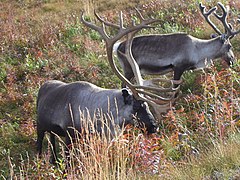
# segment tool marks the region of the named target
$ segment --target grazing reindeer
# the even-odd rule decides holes
[[[42,142],[45,132],[50,132],[50,141],[52,145],[54,156],[53,154],[51,160],[54,164],[56,155],[55,144],[55,134],[66,137],[66,145],[71,144],[71,139],[74,138],[75,132],[73,126],[77,131],[81,132],[84,126],[80,122],[82,117],[94,119],[93,118],[102,112],[106,115],[110,115],[114,123],[110,121],[108,124],[111,130],[114,130],[113,124],[121,126],[124,124],[133,124],[133,118],[135,115],[138,120],[144,124],[147,129],[148,133],[154,133],[156,129],[155,119],[149,110],[148,105],[140,100],[136,100],[132,94],[126,89],[121,90],[115,89],[104,89],[87,82],[81,81],[67,84],[60,81],[52,80],[46,82],[39,90],[37,105],[38,118],[37,119],[37,149],[40,156],[42,151]],[[101,132],[101,117],[96,117],[98,122],[98,126],[93,128]],[[92,117],[87,117],[89,113]],[[109,132],[105,133],[109,135]]]
[[[134,58],[139,66],[140,70],[142,74],[165,74],[172,71],[174,72],[174,80],[180,80],[181,76],[184,71],[193,69],[204,68],[212,60],[222,57],[226,61],[229,66],[233,63],[235,59],[230,41],[231,38],[238,34],[240,30],[236,31],[232,31],[232,26],[226,21],[228,13],[225,7],[220,3],[218,3],[219,7],[222,9],[223,13],[221,16],[215,13],[217,7],[213,7],[206,13],[205,8],[201,3],[199,6],[202,14],[206,20],[211,26],[218,34],[218,36],[212,39],[208,40],[204,40],[193,37],[184,33],[179,33],[160,35],[145,35],[139,36],[134,38],[132,44],[132,53]],[[115,44],[114,48],[115,52],[117,49],[117,55],[124,72],[125,77],[130,81],[134,76],[134,74],[129,63],[126,58],[123,54],[125,51],[126,41]],[[213,12],[216,17],[221,21],[225,29],[225,33],[221,33],[221,32],[212,22],[209,17]]]
[[[60,81],[53,80],[49,81],[42,85],[38,93],[37,106],[37,149],[40,156],[42,152],[42,143],[45,132],[50,132],[50,141],[53,147],[52,162],[55,162],[56,153],[55,146],[55,134],[66,137],[66,146],[70,145],[71,141],[75,137],[73,128],[81,133],[86,127],[82,126],[82,121],[91,121],[88,119],[84,119],[81,117],[88,117],[89,114],[91,118],[98,118],[98,113],[100,112],[107,117],[111,116],[112,122],[107,118],[106,121],[112,131],[115,124],[121,126],[128,124],[133,124],[135,119],[146,128],[147,133],[152,133],[156,132],[156,126],[155,119],[148,107],[148,103],[152,105],[156,103],[165,108],[173,98],[165,98],[149,92],[146,89],[161,91],[174,91],[172,88],[148,87],[143,86],[141,76],[137,77],[138,81],[137,85],[132,84],[119,72],[114,63],[112,55],[113,47],[116,41],[128,34],[128,44],[126,47],[126,52],[125,57],[131,61],[130,64],[135,61],[130,54],[131,43],[134,33],[143,28],[148,27],[148,25],[156,21],[152,19],[148,20],[142,19],[141,24],[132,26],[126,29],[122,27],[119,32],[115,37],[111,38],[105,33],[104,27],[99,27],[84,20],[83,15],[81,17],[81,21],[87,26],[98,31],[103,37],[106,42],[107,54],[108,60],[111,67],[116,74],[123,82],[127,84],[130,90],[124,89],[104,89],[92,84],[88,82],[80,81],[72,83],[64,83]],[[101,132],[102,126],[99,119],[94,125],[97,132]],[[120,24],[123,24],[122,15],[120,13]],[[133,71],[139,72],[138,66],[137,65]],[[154,79],[153,81],[158,81],[158,79]]]

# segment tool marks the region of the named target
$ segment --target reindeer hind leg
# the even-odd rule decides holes
[[[44,137],[45,133],[46,132],[38,128],[37,129],[37,140],[36,144],[37,146],[37,150],[39,157],[41,157],[42,151],[42,144]]]
[[[51,152],[51,157],[50,161],[52,164],[56,164],[57,159],[56,148],[55,135],[52,133],[50,133],[50,137],[51,147],[52,151]]]

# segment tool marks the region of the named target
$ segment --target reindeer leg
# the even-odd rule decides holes
[[[42,151],[42,144],[45,132],[41,130],[38,128],[37,131],[37,140],[36,145],[37,143],[37,149],[39,157],[41,157]]]
[[[55,136],[54,134],[50,133],[50,140],[52,148],[51,158],[50,161],[52,164],[56,164],[57,156],[56,151]]]
[[[172,69],[174,70],[174,80],[179,81],[180,80],[183,73],[186,69],[187,68],[179,67],[181,68],[176,68]],[[174,88],[177,88],[179,85],[178,84],[174,84]]]
[[[186,69],[187,68],[181,67],[180,68],[176,68],[172,69],[174,70],[174,80],[179,81],[180,81],[181,77],[183,73]],[[176,92],[174,96],[176,99],[178,97],[179,93],[180,92]],[[174,84],[174,88],[177,88],[179,85],[180,84]]]

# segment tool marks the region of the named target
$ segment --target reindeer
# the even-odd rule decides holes
[[[146,20],[141,18],[141,23],[127,28],[122,28],[123,20],[122,13],[120,13],[120,25],[121,27],[117,35],[111,38],[106,34],[104,22],[102,28],[84,20],[83,13],[81,16],[82,23],[91,28],[99,32],[104,39],[106,43],[107,58],[112,69],[115,73],[123,82],[127,84],[128,89],[104,89],[88,82],[82,81],[67,83],[55,80],[51,80],[42,85],[39,91],[37,101],[37,149],[40,156],[42,152],[42,143],[45,132],[50,132],[50,139],[53,149],[51,160],[54,164],[56,159],[55,140],[55,135],[66,137],[65,142],[67,147],[71,144],[71,140],[75,138],[75,130],[81,134],[84,130],[85,126],[83,126],[84,121],[89,121],[93,118],[98,118],[94,126],[97,132],[101,132],[102,128],[106,129],[99,119],[98,121],[100,111],[104,117],[112,117],[104,119],[109,126],[109,129],[112,131],[116,125],[122,127],[127,124],[134,124],[135,121],[139,122],[139,127],[146,127],[146,131],[149,133],[155,133],[157,128],[156,121],[149,108],[148,104],[153,105],[155,104],[159,107],[168,108],[173,98],[169,97],[165,98],[154,93],[154,91],[160,92],[158,91],[169,92],[176,91],[176,89],[172,88],[173,82],[169,88],[156,87],[155,83],[162,81],[159,79],[146,80],[152,86],[143,86],[144,81],[139,72],[139,68],[135,62],[131,54],[131,44],[134,34],[140,29],[148,27],[148,25],[157,21],[153,19]],[[118,70],[114,62],[112,53],[115,42],[127,34],[128,38],[125,57],[127,58],[134,69],[132,70],[138,74],[136,74],[137,84],[133,84],[126,79]],[[85,119],[81,117],[88,117],[89,114],[90,119]],[[147,91],[151,89],[151,93]]]
[[[205,7],[200,3],[200,10],[205,19],[212,28],[217,32],[218,36],[208,40],[199,39],[190,35],[183,33],[147,35],[138,36],[133,39],[132,46],[132,54],[138,65],[142,74],[157,74],[162,75],[173,71],[174,73],[173,79],[177,82],[181,82],[181,77],[184,71],[202,68],[205,68],[211,61],[221,57],[226,61],[229,66],[234,63],[235,59],[230,41],[230,39],[237,35],[240,31],[233,31],[231,25],[227,21],[228,12],[224,6],[220,3],[218,4],[222,11],[222,15],[216,14],[217,7],[213,7],[206,13]],[[117,55],[124,72],[125,77],[130,81],[134,76],[134,74],[129,63],[124,55],[126,43],[126,41],[118,42],[114,45],[114,51],[117,51]],[[225,33],[222,33],[212,22],[208,17],[213,13],[221,21],[225,29]]]

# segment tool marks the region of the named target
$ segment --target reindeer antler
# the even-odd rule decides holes
[[[206,13],[206,7],[201,4],[203,3],[200,3],[199,6],[201,12],[205,19],[212,28],[220,35],[222,34],[221,32],[210,19],[209,17],[213,12],[217,10],[217,7],[213,7],[208,11]]]
[[[110,22],[106,21],[102,18],[95,12],[96,17],[102,24],[102,26],[98,26],[89,22],[85,21],[82,13],[81,17],[81,21],[87,26],[99,32],[100,35],[102,36],[106,43],[106,47],[108,60],[111,67],[114,72],[122,82],[124,82],[131,90],[135,98],[148,102],[151,105],[157,104],[166,106],[168,104],[174,99],[174,95],[169,98],[165,98],[157,94],[160,92],[174,92],[179,90],[179,88],[173,88],[173,83],[169,80],[164,80],[170,82],[171,82],[171,87],[167,88],[159,87],[159,83],[161,80],[159,79],[143,80],[140,73],[139,67],[134,58],[131,51],[132,41],[135,34],[140,30],[144,28],[149,28],[153,26],[148,26],[155,22],[160,21],[155,19],[144,19],[140,12],[136,9],[137,14],[140,20],[140,23],[136,25],[133,20],[130,27],[125,28],[123,24],[123,15],[121,11],[119,14],[119,25],[114,24]],[[119,40],[126,35],[127,37],[126,47],[124,56],[126,57],[131,66],[135,76],[137,82],[137,86],[133,84],[123,76],[117,68],[113,59],[113,55],[112,53],[115,42]],[[105,26],[109,26],[114,28],[118,28],[118,32],[115,36],[111,37],[106,33]],[[143,84],[149,84],[146,86]]]
[[[224,34],[213,24],[214,23],[210,20],[209,16],[213,13],[217,19],[219,19],[222,23],[225,29],[226,39],[229,38],[231,38],[237,34],[240,33],[240,30],[234,31],[232,30],[232,26],[231,24],[227,22],[228,11],[227,10],[222,3],[218,2],[218,6],[220,7],[222,11],[222,15],[220,15],[216,13],[217,7],[212,7],[207,13],[206,11],[206,7],[202,5],[202,3],[199,4],[199,7],[201,12],[205,19],[212,28],[220,35]],[[239,22],[240,22],[240,19],[236,20]]]
[[[240,33],[240,30],[236,31],[232,31],[232,26],[231,24],[227,22],[228,11],[227,10],[222,3],[218,2],[218,6],[220,7],[222,11],[222,15],[220,15],[215,12],[214,13],[214,14],[222,23],[225,29],[225,31],[227,38],[230,38],[234,36],[239,33]],[[240,21],[239,18],[238,21]]]

